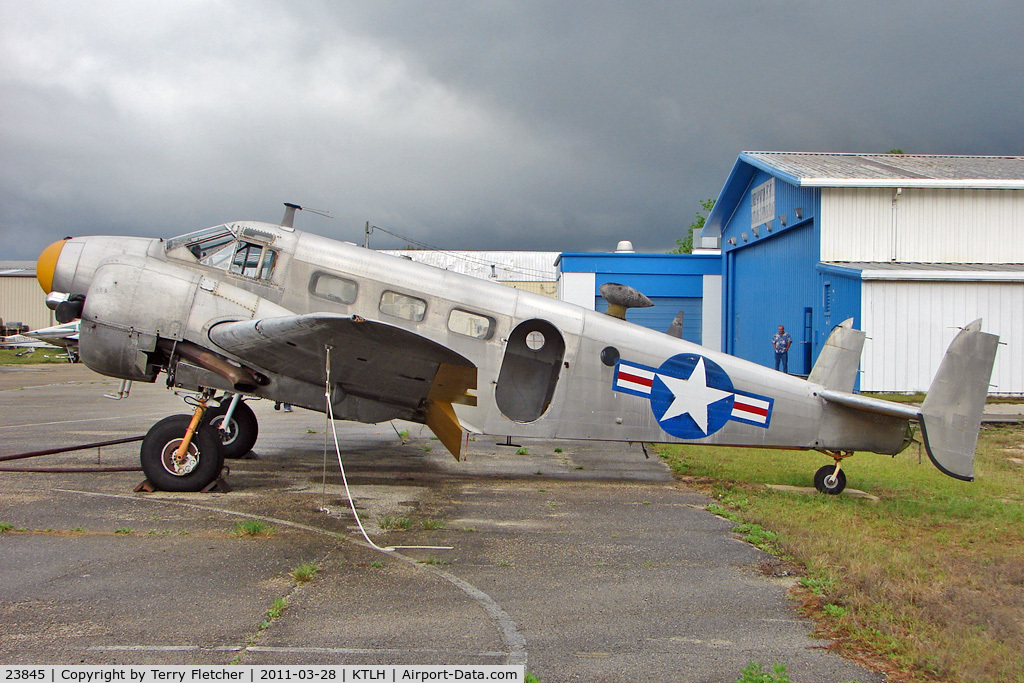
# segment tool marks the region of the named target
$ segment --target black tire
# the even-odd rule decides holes
[[[225,398],[219,406],[207,409],[204,421],[219,440],[221,453],[225,459],[238,459],[249,453],[257,441],[259,428],[257,419],[251,408],[244,401],[239,401],[230,421],[228,434],[219,429],[230,404],[230,399]]]
[[[821,493],[832,495],[838,495],[845,489],[846,483],[846,476],[844,471],[840,470],[833,480],[835,469],[835,465],[827,465],[820,468],[816,473],[814,479],[815,488]]]
[[[180,445],[192,418],[188,415],[175,415],[162,419],[150,429],[143,441],[140,450],[141,466],[149,482],[159,490],[174,492],[199,492],[217,479],[224,465],[217,439],[208,425],[201,424],[193,436],[189,450],[189,461],[181,466],[174,464],[174,453]]]

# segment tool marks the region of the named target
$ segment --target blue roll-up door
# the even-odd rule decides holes
[[[655,306],[646,308],[632,308],[628,310],[626,316],[628,321],[661,332],[666,332],[679,311],[684,311],[682,338],[698,344],[702,344],[702,299],[698,297],[650,297]],[[609,304],[601,297],[596,297],[595,306],[596,310],[603,312],[607,310]]]
[[[811,368],[805,366],[806,351],[804,347],[805,309],[812,308],[812,316],[818,315],[820,297],[817,270],[817,240],[812,225],[808,224],[761,240],[745,248],[728,252],[730,273],[727,296],[727,351],[733,355],[770,367],[775,363],[770,341],[780,324],[785,326],[795,343],[789,354],[789,371],[794,374],[806,374]],[[817,356],[817,348],[812,338],[811,360]]]

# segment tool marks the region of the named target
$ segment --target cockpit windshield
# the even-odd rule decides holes
[[[266,245],[243,239],[238,239],[233,231],[225,224],[190,233],[168,240],[166,247],[168,254],[177,251],[183,258],[187,252],[201,264],[253,279],[271,280],[278,253]],[[259,237],[272,241],[274,236],[254,233]]]
[[[204,229],[168,240],[166,250],[170,252],[183,246],[201,263],[215,267],[226,269],[233,251],[230,247],[236,238],[226,224]]]

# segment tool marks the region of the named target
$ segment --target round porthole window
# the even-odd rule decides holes
[[[528,348],[534,351],[538,351],[542,349],[546,342],[545,336],[540,331],[530,331],[525,338],[525,343]]]

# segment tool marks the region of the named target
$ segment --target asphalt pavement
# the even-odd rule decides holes
[[[254,459],[231,461],[225,479],[232,491],[200,494],[135,493],[142,473],[0,472],[0,522],[13,528],[0,534],[0,664],[71,664],[523,664],[544,683],[587,681],[732,682],[749,662],[784,663],[793,682],[882,681],[881,677],[833,654],[787,597],[792,580],[761,571],[773,558],[737,539],[730,523],[703,510],[710,499],[676,482],[658,457],[646,458],[638,445],[528,440],[509,448],[502,437],[475,437],[466,462],[457,463],[425,429],[408,423],[369,425],[338,423],[342,459],[355,504],[373,546],[358,532],[324,415],[306,411],[276,412],[268,401],[251,402],[261,424]],[[0,455],[140,435],[165,415],[188,412],[183,400],[161,385],[135,385],[129,398],[116,402],[101,397],[119,385],[80,366],[0,367]],[[138,443],[2,463],[7,467],[137,466]],[[259,519],[274,528],[264,536],[236,535],[236,522]],[[314,580],[298,584],[291,576],[304,563],[318,567]]]

